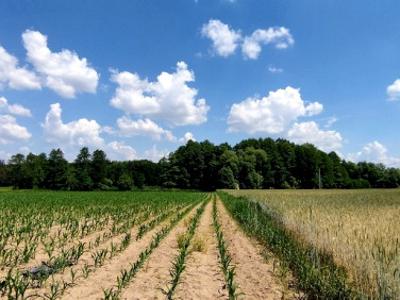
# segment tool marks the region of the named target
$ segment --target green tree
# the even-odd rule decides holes
[[[93,185],[93,182],[91,177],[90,176],[91,160],[91,156],[88,148],[87,147],[83,147],[80,151],[75,160],[75,177],[78,183],[77,184],[77,189],[82,190],[91,190]]]
[[[67,177],[69,165],[67,160],[64,157],[64,155],[61,149],[53,149],[49,155],[48,161],[47,176],[46,181],[47,185],[46,187],[50,189],[64,189],[68,188],[67,181]]]
[[[224,188],[233,189],[237,187],[237,183],[232,170],[231,167],[227,166],[223,166],[225,167],[221,168],[218,175],[219,175],[219,187]]]
[[[107,175],[107,167],[109,162],[108,162],[105,151],[100,150],[96,150],[93,152],[90,171],[90,175],[93,182],[93,184],[97,189],[102,183],[103,185]]]
[[[126,172],[119,177],[117,184],[119,190],[131,190],[133,186],[133,180],[131,176]]]
[[[18,153],[18,154],[12,156],[10,160],[9,161],[11,177],[11,182],[14,188],[29,188],[29,185],[27,181],[27,177],[24,171],[25,157],[23,154]]]
[[[47,158],[45,153],[37,155],[29,153],[26,158],[24,166],[24,171],[29,181],[29,188],[41,188],[45,187],[46,182]]]

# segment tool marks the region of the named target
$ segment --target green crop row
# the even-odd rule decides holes
[[[297,280],[298,287],[307,294],[308,299],[351,299],[359,297],[348,283],[346,270],[336,265],[331,255],[318,250],[314,247],[300,242],[294,234],[285,227],[278,214],[274,211],[256,201],[252,201],[244,197],[235,197],[220,191],[219,195],[229,212],[238,222],[248,235],[256,238],[279,258],[282,262],[287,264],[295,276]]]

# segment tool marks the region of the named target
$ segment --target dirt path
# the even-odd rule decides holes
[[[182,275],[181,282],[178,286],[175,295],[174,299],[228,299],[228,294],[225,285],[225,280],[218,261],[218,254],[215,235],[212,220],[212,201],[210,201],[205,208],[203,215],[200,220],[198,228],[192,241],[192,244],[201,241],[200,244],[205,248],[200,251],[191,251],[187,259],[186,268]]]
[[[273,262],[267,262],[261,254],[262,248],[256,241],[250,240],[231,217],[219,198],[217,198],[217,207],[220,221],[225,239],[228,245],[228,249],[232,258],[232,262],[235,267],[235,281],[239,287],[239,298],[244,299],[295,299],[294,291],[287,291],[282,283],[273,272],[274,268]]]
[[[162,291],[166,290],[171,279],[170,270],[174,259],[178,253],[177,237],[181,234],[185,233],[191,217],[186,217],[184,221],[179,223],[160,244],[154,251],[143,268],[138,274],[134,280],[124,291],[121,296],[121,299],[137,300],[142,299],[166,299],[166,295]],[[199,206],[196,207],[189,216],[194,216],[195,212]]]
[[[95,273],[90,274],[88,278],[77,281],[77,285],[67,290],[61,299],[72,299],[77,300],[82,299],[99,299],[103,297],[103,289],[107,289],[113,287],[116,283],[116,279],[120,274],[121,270],[128,267],[138,259],[139,255],[150,243],[153,237],[164,225],[168,224],[169,220],[166,220],[147,233],[138,241],[133,240],[129,246],[121,253],[110,260],[104,265],[97,269]],[[189,215],[194,213],[195,209],[193,209]],[[183,224],[183,221],[179,222]],[[139,271],[139,275],[141,271]]]

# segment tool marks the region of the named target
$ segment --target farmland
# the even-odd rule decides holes
[[[309,289],[322,288],[318,293],[325,291],[328,295],[333,295],[336,291],[350,287],[360,297],[379,299],[398,299],[400,295],[400,275],[399,271],[400,259],[399,250],[400,229],[398,220],[400,216],[400,190],[289,190],[285,191],[271,190],[266,191],[248,190],[228,191],[235,196],[243,196],[260,204],[262,210],[278,223],[282,223],[289,231],[289,235],[297,241],[296,247],[304,249],[298,256],[304,255],[309,258],[312,253],[318,253],[322,256],[313,256],[309,266],[293,258],[293,254],[289,255],[279,248],[277,241],[270,237],[269,242],[282,256],[295,270],[299,278],[305,282],[313,281],[312,275],[324,266],[333,268],[331,274],[320,274],[319,281],[324,280],[327,285],[323,286],[321,282],[313,286],[307,282],[302,289]],[[260,236],[272,236],[272,233],[263,232],[257,227],[257,223],[262,224],[261,218],[251,224],[250,217],[243,222],[249,231],[258,231]],[[342,267],[347,273],[346,279],[336,274],[341,274]],[[331,256],[333,260],[333,265],[329,260]],[[329,292],[329,287],[336,287]],[[340,268],[332,267],[334,264]],[[252,213],[257,213],[255,208]]]
[[[290,276],[280,274],[279,264],[272,258],[267,261],[263,255],[261,246],[247,237],[233,220],[217,195],[209,193],[176,191],[110,192],[82,192],[20,191],[2,190],[0,194],[0,299],[217,299],[234,299],[238,298],[265,299],[265,294],[270,299],[295,298],[296,293],[289,285]]]
[[[267,299],[296,299],[305,296],[323,299],[350,298],[399,299],[399,242],[400,192],[395,190],[226,190],[215,193],[180,191],[146,191],[112,192],[22,191],[3,189],[0,194],[0,299]]]

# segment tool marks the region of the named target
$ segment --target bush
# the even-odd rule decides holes
[[[129,174],[125,173],[119,177],[117,184],[118,189],[121,190],[131,190],[133,186],[133,180],[132,178]]]

